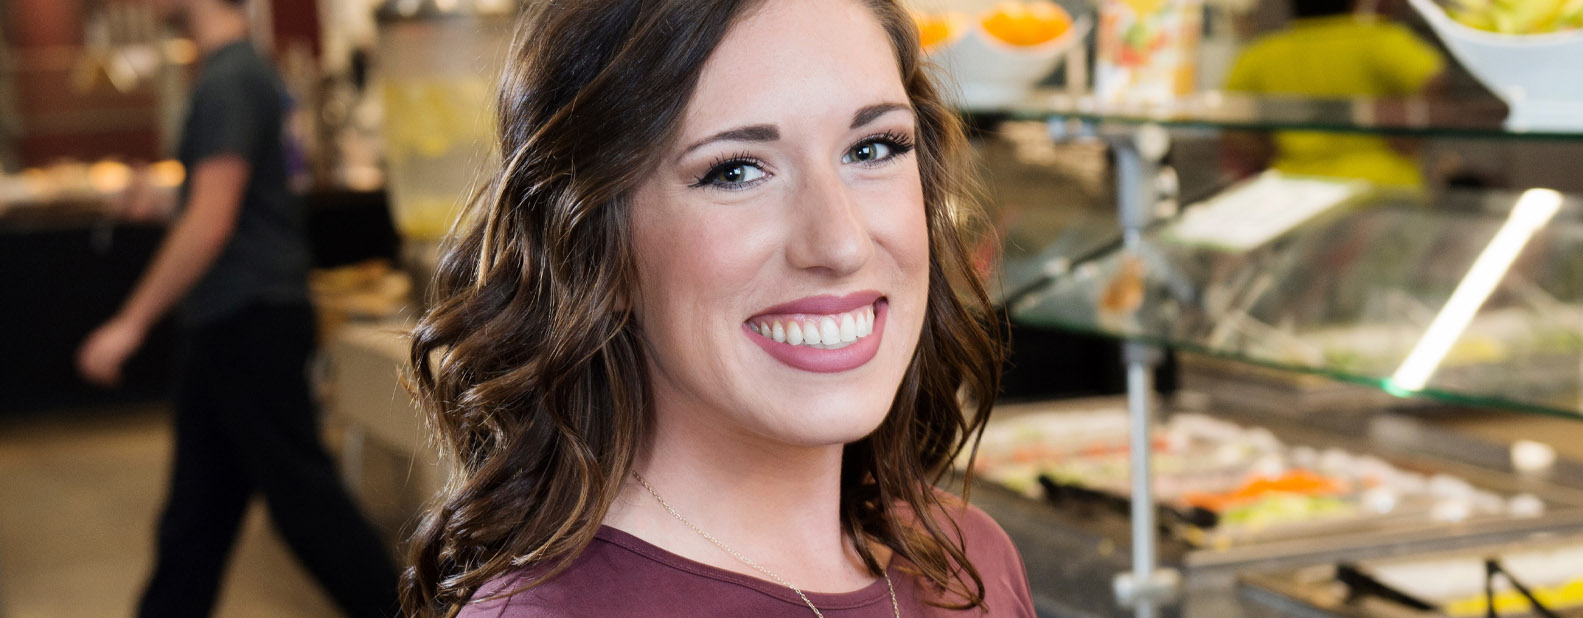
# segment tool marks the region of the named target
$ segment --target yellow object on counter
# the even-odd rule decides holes
[[[1583,579],[1575,579],[1562,585],[1546,587],[1542,586],[1530,588],[1536,598],[1549,609],[1554,610],[1568,609],[1583,606]],[[1494,602],[1496,613],[1500,615],[1517,615],[1531,611],[1531,603],[1516,590],[1506,590],[1495,595]],[[1452,601],[1445,604],[1446,613],[1452,616],[1485,616],[1488,612],[1489,601],[1483,594],[1475,597]]]

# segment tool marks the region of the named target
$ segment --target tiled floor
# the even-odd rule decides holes
[[[113,618],[133,615],[136,600],[151,564],[154,522],[165,491],[170,439],[166,411],[157,405],[137,409],[54,414],[47,417],[0,421],[0,618]],[[339,612],[297,564],[269,524],[261,503],[254,503],[233,556],[215,615],[221,618],[338,617]]]

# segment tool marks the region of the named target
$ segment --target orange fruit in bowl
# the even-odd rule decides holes
[[[960,28],[961,16],[949,12],[930,14],[915,12],[913,18],[919,32],[920,46],[925,49],[929,49],[948,41],[952,39]]]
[[[981,19],[983,28],[995,39],[1016,46],[1034,46],[1054,40],[1066,32],[1072,22],[1070,15],[1056,3],[1044,1],[1030,2],[1001,2]]]

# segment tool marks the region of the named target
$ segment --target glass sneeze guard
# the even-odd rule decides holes
[[[1016,319],[1033,324],[1108,335],[1282,369],[1319,374],[1404,395],[1417,394],[1453,402],[1576,417],[1583,416],[1583,200],[1564,198],[1541,218],[1519,206],[1523,194],[1485,192],[1449,195],[1432,210],[1409,197],[1363,192],[1312,213],[1261,243],[1257,237],[1242,245],[1192,235],[1188,216],[1153,225],[1131,251],[1119,250],[1073,266],[1069,273],[1016,300],[1010,309]],[[1484,289],[1467,290],[1472,279],[1484,280]]]
[[[1340,101],[1237,97],[1210,92],[1163,105],[1104,104],[1091,97],[1037,91],[1020,103],[994,112],[1016,119],[1042,120],[1053,138],[1102,137],[1112,150],[1122,242],[1114,250],[1045,272],[1037,283],[1007,299],[1011,317],[1025,322],[1124,338],[1130,435],[1132,567],[1113,581],[1118,602],[1140,618],[1151,618],[1181,590],[1178,572],[1157,567],[1151,464],[1152,372],[1162,345],[1285,370],[1319,374],[1392,392],[1576,418],[1583,415],[1583,258],[1583,215],[1555,192],[1527,193],[1526,199],[1488,195],[1476,209],[1453,211],[1362,188],[1318,189],[1301,213],[1282,212],[1289,199],[1249,200],[1260,217],[1256,225],[1241,225],[1233,198],[1220,221],[1188,225],[1193,209],[1175,220],[1155,222],[1156,182],[1172,128],[1266,131],[1293,130],[1423,137],[1555,140],[1583,140],[1583,128],[1534,131],[1508,126],[1506,106],[1495,101]],[[1216,223],[1237,234],[1216,235]],[[1215,198],[1252,192],[1234,189]]]

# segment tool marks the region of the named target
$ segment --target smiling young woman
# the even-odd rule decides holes
[[[416,532],[402,596],[409,612],[419,616],[915,616],[960,615],[1033,616],[1026,577],[1010,541],[986,515],[933,488],[953,459],[979,435],[999,383],[1000,348],[985,294],[965,256],[958,221],[970,202],[962,128],[921,65],[913,22],[893,0],[563,0],[530,3],[502,85],[498,120],[505,163],[474,203],[437,279],[431,311],[414,331],[411,384],[455,466],[452,482]]]

